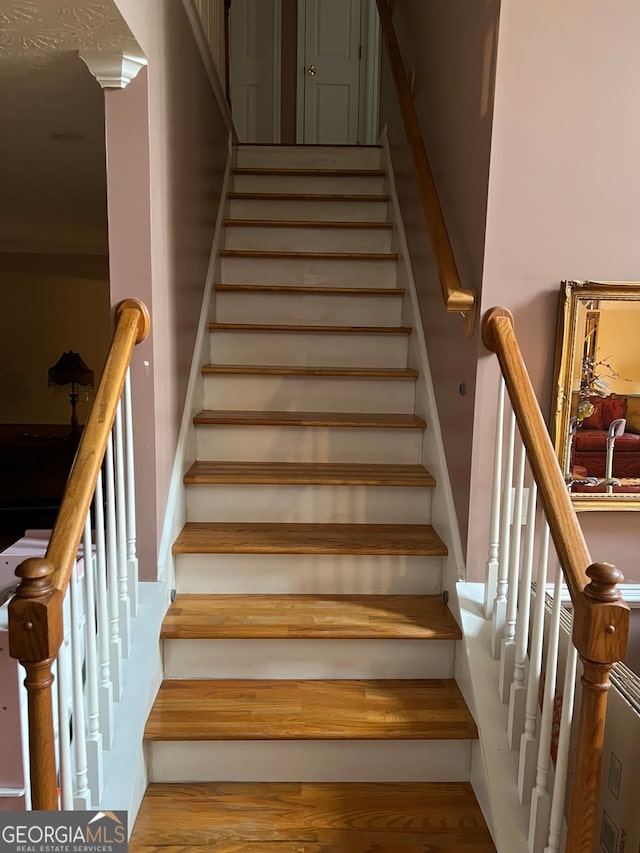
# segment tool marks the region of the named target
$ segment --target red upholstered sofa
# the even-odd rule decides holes
[[[606,398],[592,397],[590,401],[594,406],[594,413],[589,417],[584,419],[574,438],[573,455],[573,467],[586,470],[586,476],[605,477],[606,445],[609,427],[612,421],[621,418],[626,418],[625,433],[616,438],[613,460],[613,476],[617,478],[640,478],[640,397],[635,396],[612,395]]]

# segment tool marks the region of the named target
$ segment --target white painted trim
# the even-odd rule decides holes
[[[298,0],[297,9],[297,62],[296,111],[296,144],[304,144],[305,94],[304,78],[305,70],[305,49],[306,27],[306,0]]]
[[[282,98],[281,83],[282,73],[281,52],[282,30],[282,15],[281,0],[274,0],[274,36],[273,91],[273,108],[274,144],[280,143],[281,137],[281,102]]]
[[[118,51],[81,50],[78,55],[99,83],[102,88],[125,88],[137,75],[142,68],[148,65],[147,59]]]
[[[104,789],[100,802],[94,805],[101,807],[106,804],[112,810],[127,810],[129,833],[133,828],[134,822],[148,783],[146,749],[143,739],[146,720],[163,678],[161,648],[159,640],[160,629],[166,610],[166,593],[163,584],[155,582],[141,582],[139,615],[135,622],[133,630],[131,655],[124,663],[124,679],[126,685],[121,702],[114,704],[115,727],[112,748],[104,753]]]
[[[202,28],[198,11],[193,0],[182,0],[193,31],[195,41],[199,51],[226,129],[232,136],[233,140],[236,144],[238,139],[231,112],[226,96],[224,84],[220,79],[206,36]]]
[[[423,443],[423,462],[435,476],[437,485],[432,504],[432,522],[448,546],[449,552],[443,572],[443,589],[454,590],[456,582],[465,578],[465,566],[461,540],[438,414],[425,337],[420,317],[420,312],[408,245],[404,228],[394,176],[386,125],[379,139],[383,149],[383,167],[387,172],[388,190],[391,197],[392,215],[397,243],[396,249],[400,254],[405,274],[413,329],[414,351],[419,363],[411,365],[419,370],[419,376],[416,382],[416,400],[421,387],[423,392],[428,424]]]
[[[360,114],[358,138],[361,144],[376,144],[378,138],[380,71],[380,21],[375,0],[363,0],[361,16],[361,33],[362,57],[360,91],[360,103],[359,110]]]
[[[206,277],[202,302],[182,418],[171,477],[158,557],[158,578],[166,583],[168,592],[175,587],[175,576],[173,564],[172,545],[186,518],[186,506],[183,482],[183,476],[189,466],[195,459],[195,432],[192,421],[194,415],[202,406],[202,383],[201,367],[209,361],[209,348],[208,325],[211,318],[213,287],[219,262],[218,253],[222,244],[225,208],[231,183],[231,171],[233,163],[233,143],[230,135],[228,153],[222,185],[219,206]]]

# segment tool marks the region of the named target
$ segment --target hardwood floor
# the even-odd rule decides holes
[[[164,621],[161,635],[162,639],[250,639],[338,638],[343,639],[405,639],[456,640],[461,638],[461,632],[451,613],[440,596],[330,595],[212,595],[192,594],[177,596]]]
[[[286,679],[271,680],[181,679],[163,681],[147,722],[144,736],[148,740],[237,740],[328,739],[332,740],[371,739],[477,739],[476,725],[455,682],[448,679],[406,680],[338,680]]]
[[[194,785],[150,785],[129,845],[130,853],[155,853],[264,853],[496,853],[470,785],[466,783],[403,783],[241,784],[205,783]]]
[[[286,554],[321,554],[440,556],[447,556],[448,550],[431,525],[356,524],[312,524],[246,523],[187,522],[173,546],[173,552],[177,554],[237,554],[241,553]]]
[[[246,425],[326,427],[361,428],[425,429],[426,424],[423,419],[414,415],[390,414],[298,412],[275,412],[266,411],[260,412],[244,411],[204,410],[194,417],[194,425]]]
[[[328,463],[238,462],[200,462],[194,463],[183,479],[186,484],[209,484],[216,483],[330,485],[380,485],[431,488],[435,487],[435,479],[422,465],[400,465]]]

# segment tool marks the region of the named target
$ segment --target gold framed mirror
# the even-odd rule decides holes
[[[561,286],[554,380],[554,404],[551,428],[555,448],[576,510],[640,510],[640,282],[584,281],[564,281]]]

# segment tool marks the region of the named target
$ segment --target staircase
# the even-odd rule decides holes
[[[131,841],[131,851],[198,848],[221,853],[354,853],[495,850],[468,780],[475,725],[452,675],[459,629],[441,595],[441,563],[447,549],[429,523],[434,478],[421,464],[424,421],[413,412],[417,370],[408,367],[410,334],[404,290],[397,283],[397,259],[379,148],[239,147],[216,289],[216,322],[211,324],[211,363],[203,370],[203,410],[195,419],[197,460],[185,476],[188,521],[174,545],[177,594],[163,625],[164,679],[146,726],[151,781]]]

